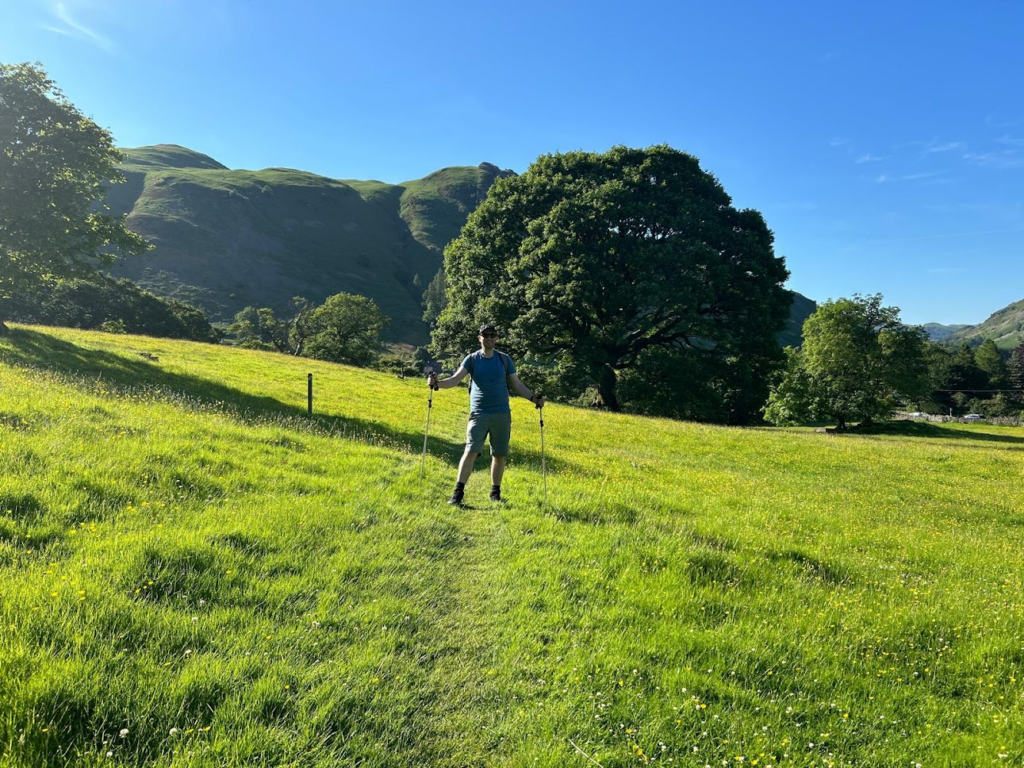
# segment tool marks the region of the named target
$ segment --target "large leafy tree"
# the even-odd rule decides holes
[[[98,264],[111,261],[118,252],[126,254],[140,253],[148,247],[144,239],[126,229],[123,217],[112,215],[103,203],[108,183],[124,180],[117,169],[122,155],[114,148],[112,135],[77,110],[37,64],[0,65],[0,262],[0,333],[5,333],[5,305],[21,287],[65,277],[83,276],[93,271]]]
[[[521,176],[499,179],[444,254],[448,304],[440,315],[433,337],[436,352],[463,350],[473,345],[475,329],[484,319],[501,325],[504,342],[514,351],[533,359],[566,388],[596,387],[604,406],[620,409],[619,380],[627,375],[640,384],[629,389],[644,401],[640,410],[742,421],[755,417],[767,393],[766,372],[781,354],[774,337],[786,320],[791,299],[781,286],[788,276],[783,259],[773,255],[773,237],[757,210],[736,210],[718,180],[700,168],[697,158],[665,146],[646,149],[615,148],[604,154],[577,152],[542,156]],[[713,408],[678,408],[690,396],[715,400]],[[656,386],[643,387],[647,374],[657,378]]]
[[[900,322],[898,307],[882,307],[880,295],[825,302],[804,323],[802,348],[788,355],[787,366],[773,388],[765,412],[766,418],[776,424],[835,419],[838,429],[846,429],[850,421],[869,423],[887,417],[899,401],[915,402],[928,394],[930,381],[925,349],[926,332],[918,326],[907,326]]]

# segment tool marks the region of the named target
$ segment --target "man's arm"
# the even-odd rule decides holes
[[[509,380],[515,390],[520,396],[533,402],[539,407],[543,407],[544,401],[543,396],[536,395],[531,391],[522,383],[517,374],[512,373],[507,376]]]
[[[468,373],[464,367],[460,366],[460,368],[450,377],[443,379],[438,379],[436,373],[431,373],[429,381],[431,385],[442,389],[456,387]]]

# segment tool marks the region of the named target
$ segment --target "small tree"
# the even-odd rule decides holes
[[[433,326],[446,305],[446,285],[444,267],[442,266],[428,285],[423,294],[424,313],[422,318],[428,325]]]
[[[232,323],[226,331],[235,339],[238,346],[276,351],[298,355],[302,353],[303,344],[308,333],[307,325],[304,320],[315,306],[302,296],[295,296],[291,302],[292,313],[286,319],[279,319],[271,308],[263,308],[245,307],[236,314]]]
[[[312,358],[360,366],[368,366],[376,360],[382,348],[380,333],[389,321],[371,299],[353,294],[341,293],[328,297],[324,304],[310,311],[301,324],[306,333],[303,354]]]
[[[274,318],[272,310],[268,308],[258,308],[247,306],[235,314],[232,324],[227,328],[227,333],[234,339],[237,346],[253,349],[262,349],[266,350],[277,349],[273,342],[278,321]]]
[[[124,181],[117,167],[123,156],[114,148],[112,136],[76,109],[37,64],[0,65],[0,335],[8,332],[3,320],[9,316],[5,307],[13,295],[30,285],[60,277],[83,276],[93,272],[97,264],[111,262],[117,253],[138,254],[149,248],[145,240],[126,229],[123,216],[112,216],[104,202],[108,183]]]
[[[881,295],[825,302],[804,323],[804,343],[800,351],[790,353],[787,367],[774,386],[765,409],[766,418],[775,423],[791,423],[814,419],[835,419],[838,429],[846,429],[852,420],[868,423],[888,416],[900,400],[915,402],[928,392],[928,369],[925,357],[925,333],[922,328],[903,325],[899,320],[899,308],[881,306]]]
[[[1006,389],[1009,385],[1007,363],[1000,350],[992,339],[985,339],[975,353],[975,364],[988,375],[989,389]]]

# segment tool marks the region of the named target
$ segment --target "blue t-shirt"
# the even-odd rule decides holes
[[[480,414],[498,414],[510,412],[507,376],[516,373],[516,369],[510,357],[496,350],[490,359],[478,351],[469,355],[463,360],[461,367],[468,371],[471,377],[470,394],[470,412]]]

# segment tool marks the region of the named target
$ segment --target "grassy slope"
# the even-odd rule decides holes
[[[519,400],[504,507],[486,503],[483,475],[472,478],[466,512],[444,506],[460,447],[467,398],[462,390],[436,393],[425,486],[418,483],[426,391],[420,382],[246,350],[52,329],[18,328],[0,352],[0,606],[0,765],[119,764],[188,765],[585,765],[581,750],[604,767],[670,760],[682,765],[992,765],[1024,761],[1023,433],[1006,427],[914,425],[912,433],[834,438],[799,430],[740,430],[609,415],[554,406],[546,408],[549,505],[543,508],[536,413]],[[316,374],[318,418],[304,418],[306,371]]]
[[[962,339],[978,338],[985,339],[992,338],[1000,348],[1011,349],[1024,343],[1024,300],[1010,304],[1010,305],[994,313],[982,324],[975,326],[966,326],[953,334],[953,338]]]
[[[120,264],[114,271],[161,295],[181,299],[202,307],[214,320],[227,320],[246,304],[284,309],[292,296],[303,295],[317,302],[341,290],[370,296],[392,320],[388,338],[424,344],[427,331],[421,320],[421,293],[441,264],[441,249],[457,232],[499,172],[494,166],[443,169],[425,179],[398,186],[371,181],[340,181],[290,169],[273,168],[255,172],[228,170],[207,156],[179,147],[165,145],[127,150],[124,170],[129,183],[113,187],[109,201],[115,211],[129,213],[128,226],[150,238],[156,247],[149,255]],[[413,285],[418,274],[421,287]]]

